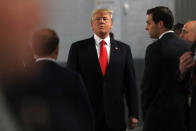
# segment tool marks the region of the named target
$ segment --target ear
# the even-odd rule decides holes
[[[93,28],[93,21],[91,19],[91,28]]]
[[[111,22],[111,30],[113,26],[113,19]]]
[[[158,22],[159,27],[161,28],[165,28],[163,21],[159,21],[161,22]]]
[[[57,56],[59,51],[59,46],[58,45],[54,52]]]

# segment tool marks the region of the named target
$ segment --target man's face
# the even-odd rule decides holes
[[[194,33],[191,28],[193,26],[189,23],[185,24],[182,30],[182,33],[180,35],[181,38],[192,44],[194,43],[196,39],[196,35]]]
[[[144,28],[148,31],[150,39],[151,38],[158,38],[160,33],[160,30],[158,24],[155,24],[155,23],[152,18],[152,14],[148,14],[150,15],[147,15],[146,20],[147,18],[146,23],[146,28]]]
[[[111,17],[109,13],[101,12],[99,12],[95,14],[92,19],[91,24],[92,29],[94,33],[103,39],[109,35],[111,29],[113,24],[112,21]]]

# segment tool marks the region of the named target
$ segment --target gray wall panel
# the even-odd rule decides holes
[[[186,23],[187,21],[192,20],[196,20],[196,7],[195,9],[196,5],[196,1],[194,0],[176,0],[175,3],[176,17],[175,15],[176,21],[177,22]]]
[[[157,6],[161,5],[164,6],[168,6],[174,13],[174,0],[124,0],[124,3],[126,3],[130,5],[129,12],[126,14],[122,14],[123,19],[122,24],[122,36],[121,40],[131,45],[134,58],[138,58],[143,59],[145,55],[145,52],[146,48],[153,40],[149,38],[147,31],[145,31],[146,19],[146,13],[147,9]]]
[[[47,7],[45,7],[44,12],[46,13],[46,17],[45,19],[46,23],[41,27],[48,27],[52,28],[56,30],[60,37],[60,52],[59,56],[58,61],[63,62],[67,61],[67,58],[69,50],[71,43],[72,43],[81,39],[87,38],[91,36],[92,35],[90,25],[90,19],[91,11],[93,10],[94,2],[91,0],[48,0],[48,4],[49,3]]]
[[[90,37],[92,34],[90,24],[90,18],[91,12],[94,8],[94,1],[92,0],[46,0],[49,2],[49,6],[44,9],[47,16],[46,19],[46,24],[43,25],[43,27],[49,27],[55,29],[60,36],[61,40],[60,43],[60,52],[58,61],[62,62],[66,62],[71,43],[72,43],[78,40]],[[121,16],[121,36],[120,40],[127,43],[131,46],[134,58],[140,58],[140,59],[144,58],[145,50],[148,44],[152,42],[152,40],[148,38],[148,34],[145,30],[145,23],[146,13],[145,15],[147,9],[158,5],[164,5],[170,7],[174,12],[174,0],[119,0],[121,3],[122,12]],[[125,12],[123,5],[126,3],[129,7],[128,12]]]

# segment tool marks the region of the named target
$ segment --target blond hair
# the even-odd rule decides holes
[[[92,11],[91,18],[91,22],[93,19],[94,15],[101,12],[102,13],[108,13],[110,16],[112,20],[113,11],[114,10],[112,10],[105,8],[98,8],[100,9],[96,9]]]

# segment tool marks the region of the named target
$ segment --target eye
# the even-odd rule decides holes
[[[97,16],[96,21],[100,21],[100,19],[102,18],[98,17]]]
[[[103,20],[106,21],[109,19],[106,17],[104,17]]]

